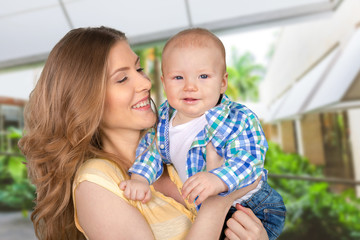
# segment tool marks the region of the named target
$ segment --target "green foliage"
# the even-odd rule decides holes
[[[33,201],[35,198],[35,188],[29,181],[27,177],[27,170],[25,160],[25,158],[21,155],[16,143],[21,137],[21,131],[17,129],[13,128],[9,128],[6,137],[12,141],[9,142],[15,142],[10,146],[5,146],[8,150],[6,155],[0,155],[0,210],[23,210],[23,213],[26,214],[26,210],[31,210],[34,204]]]
[[[339,194],[332,193],[329,189],[329,184],[322,182],[309,182],[301,180],[297,180],[274,178],[269,177],[269,184],[283,196],[287,210],[287,214],[284,232],[279,239],[289,239],[296,240],[305,239],[309,240],[316,239],[339,239],[343,240],[360,238],[360,199],[357,199],[353,189],[349,189]],[[296,154],[286,154],[280,150],[279,146],[273,143],[269,143],[269,149],[266,157],[265,166],[271,174],[287,174],[303,176],[324,177],[321,168],[311,164],[307,159]]]
[[[265,72],[265,68],[261,65],[255,63],[255,59],[251,53],[246,53],[240,56],[238,54],[234,47],[232,50],[232,64],[227,67],[227,71],[229,75],[228,80],[228,87],[225,93],[233,99],[240,99],[244,101],[249,100],[253,101],[257,101],[259,96],[258,87],[259,84],[262,79]]]

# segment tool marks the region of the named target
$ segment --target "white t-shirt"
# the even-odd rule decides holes
[[[175,126],[173,126],[173,120],[177,112],[175,112],[170,120],[169,125],[169,131],[170,153],[171,161],[175,167],[183,183],[187,180],[186,166],[187,156],[189,150],[193,141],[198,133],[203,130],[207,122],[204,114],[201,116],[186,123]]]

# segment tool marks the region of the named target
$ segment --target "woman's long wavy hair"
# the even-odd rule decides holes
[[[95,157],[103,157],[117,162],[122,168],[127,169],[131,162],[123,158],[109,154],[102,150],[100,123],[103,115],[107,80],[107,61],[110,50],[117,41],[127,41],[124,33],[107,27],[83,28],[72,30],[61,39],[52,50],[45,64],[44,68],[35,88],[32,92],[24,111],[25,123],[24,136],[19,142],[19,146],[27,160],[29,178],[36,187],[36,206],[31,216],[37,237],[41,239],[84,239],[83,235],[76,229],[74,221],[74,212],[72,190],[72,185],[75,174],[80,165],[87,159]]]

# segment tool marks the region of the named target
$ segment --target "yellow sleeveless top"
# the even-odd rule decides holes
[[[189,230],[196,215],[196,211],[194,205],[190,204],[186,207],[169,197],[168,197],[157,191],[151,185],[152,199],[148,203],[144,204],[138,201],[132,201],[127,199],[123,194],[123,192],[119,187],[120,182],[126,179],[127,174],[114,163],[110,161],[102,159],[91,159],[82,164],[82,165],[78,170],[75,177],[73,185],[73,197],[76,188],[82,181],[88,181],[96,184],[112,192],[125,201],[139,210],[146,220],[152,230],[155,239],[159,240],[164,239],[184,239]],[[170,178],[180,190],[182,183],[180,179],[172,165],[167,165]],[[74,196],[73,201],[75,212],[75,223],[77,228],[86,236],[78,221],[76,210],[76,204]]]

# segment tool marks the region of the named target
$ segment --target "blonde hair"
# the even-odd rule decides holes
[[[25,123],[24,136],[19,142],[19,146],[27,160],[29,178],[36,187],[36,205],[31,217],[34,224],[35,232],[39,239],[84,239],[83,235],[76,229],[74,222],[74,209],[72,201],[72,185],[75,174],[80,165],[87,159],[97,157],[113,160],[123,168],[128,168],[131,162],[123,158],[106,153],[102,148],[100,123],[103,115],[107,80],[107,61],[110,50],[117,41],[127,41],[124,33],[107,27],[81,28],[72,30],[63,37],[55,46],[50,53],[39,80],[31,94],[24,111]]]
[[[203,28],[192,28],[181,31],[170,38],[166,43],[163,49],[162,56],[162,71],[164,68],[164,64],[163,64],[166,60],[166,56],[171,49],[177,47],[181,48],[190,47],[205,47],[214,46],[220,51],[222,58],[218,60],[223,62],[225,72],[226,70],[226,55],[225,48],[221,40],[214,34],[208,30]]]

